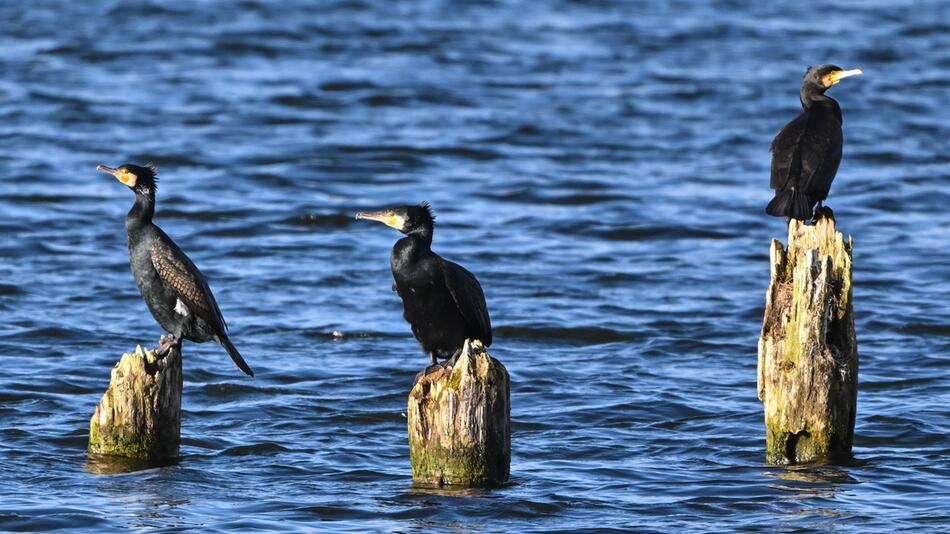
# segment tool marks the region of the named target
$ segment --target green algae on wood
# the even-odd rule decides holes
[[[787,251],[777,239],[771,243],[771,282],[767,293],[765,315],[758,347],[758,395],[764,406],[766,431],[766,460],[776,465],[828,460],[849,455],[852,448],[857,396],[858,355],[852,304],[852,242],[836,231],[833,215],[826,208],[814,226],[793,219],[789,224]]]
[[[124,354],[111,371],[110,383],[91,419],[88,452],[96,454],[110,455],[143,460],[158,460],[177,457],[180,445],[181,397],[183,383],[181,355],[177,348],[172,348],[164,358],[157,359],[153,351],[144,351],[137,345],[135,352]]]
[[[422,377],[414,384],[408,399],[408,429],[413,480],[418,483],[442,486],[448,485],[472,487],[499,485],[508,480],[510,467],[510,414],[509,375],[504,366],[485,351],[478,340],[467,342],[454,367],[440,369]]]

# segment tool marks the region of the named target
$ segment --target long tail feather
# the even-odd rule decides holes
[[[766,212],[770,215],[781,217],[789,217],[800,220],[806,220],[811,219],[814,203],[808,195],[792,190],[777,191],[775,196],[766,208]]]
[[[231,342],[227,335],[220,335],[213,338],[224,347],[235,364],[246,374],[252,377],[255,375],[253,371],[242,357],[236,348]]]

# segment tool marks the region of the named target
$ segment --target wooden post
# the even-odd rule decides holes
[[[841,233],[836,231],[833,215],[829,209],[824,209],[813,226],[793,219],[788,226],[788,250],[776,239],[771,244],[771,282],[767,293],[765,315],[758,347],[758,397],[764,404],[766,435],[766,460],[775,464],[802,463],[847,456],[852,448],[857,396],[858,356],[852,305],[852,240],[845,242]]]
[[[183,383],[181,354],[177,348],[170,349],[164,358],[157,359],[153,351],[136,346],[136,352],[124,354],[111,372],[110,383],[91,419],[88,451],[92,453],[112,455],[141,460],[158,460],[176,457],[179,453],[181,410],[181,396]]]
[[[419,378],[412,388],[408,400],[408,430],[413,478],[415,482],[435,485],[492,486],[501,484],[508,480],[510,465],[510,404],[508,372],[500,362],[487,353],[478,340],[466,343],[454,367],[442,368]]]

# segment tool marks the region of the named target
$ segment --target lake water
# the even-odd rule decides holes
[[[526,2],[210,1],[178,2],[40,0],[0,5],[0,510],[0,530],[315,530],[417,532],[646,531],[947,531],[950,502],[950,210],[950,3],[937,1],[779,3],[745,2]],[[770,138],[799,111],[798,88],[806,66],[826,61],[865,71],[830,90],[844,110],[845,156],[830,196],[841,230],[854,236],[854,297],[861,364],[854,466],[771,467],[764,463],[764,428],[756,388],[756,347],[769,277],[768,240],[784,236],[784,221],[766,216]],[[488,491],[428,491],[411,485],[404,411],[412,377],[428,363],[401,317],[401,302],[391,290],[388,256],[397,232],[352,218],[358,210],[430,200],[439,216],[434,249],[475,272],[484,286],[496,333],[492,353],[508,367],[512,380],[511,484]],[[129,273],[124,223],[133,195],[94,166],[149,161],[161,169],[157,220],[208,276],[238,347],[259,375],[249,380],[216,345],[186,344],[182,459],[173,466],[109,475],[85,454],[89,418],[121,353],[160,337]]]

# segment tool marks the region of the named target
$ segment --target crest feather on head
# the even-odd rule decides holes
[[[430,204],[428,201],[424,201],[419,205],[428,216],[430,220],[434,223],[436,219],[436,217]]]
[[[158,172],[157,167],[154,163],[150,162],[149,162],[144,165],[145,169],[146,167],[152,173],[153,177],[156,182],[158,181]]]

